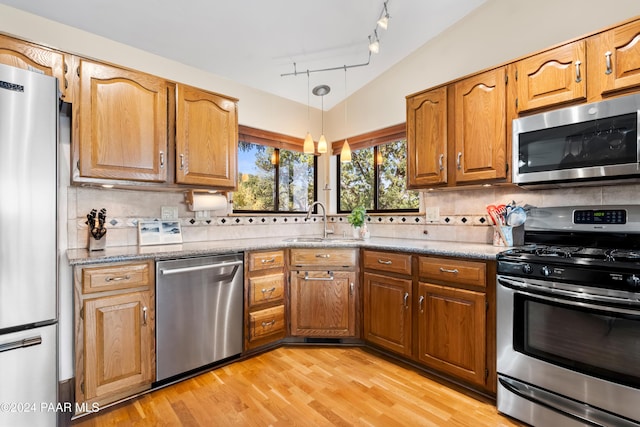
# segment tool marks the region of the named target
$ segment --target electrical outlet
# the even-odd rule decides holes
[[[439,222],[439,207],[435,206],[436,207],[427,207],[426,210],[426,221],[429,223],[434,223]]]
[[[203,211],[195,211],[195,218],[196,220],[200,220],[209,219],[210,217],[210,211],[206,210],[201,210]]]
[[[162,206],[161,209],[161,216],[162,220],[177,220],[178,218],[178,207],[176,206]]]

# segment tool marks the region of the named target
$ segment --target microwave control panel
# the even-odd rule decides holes
[[[627,212],[623,209],[615,209],[611,210],[607,209],[601,210],[575,210],[573,214],[573,220],[575,224],[627,224]]]

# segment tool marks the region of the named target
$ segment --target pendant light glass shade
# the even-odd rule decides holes
[[[345,139],[341,152],[340,157],[340,161],[343,163],[351,162],[352,159],[351,150],[347,139]]]
[[[318,142],[317,151],[320,153],[326,153],[328,148],[327,142],[325,137],[324,134],[322,134]]]
[[[306,135],[303,146],[303,152],[306,154],[314,154],[315,148],[313,139],[309,131]]]

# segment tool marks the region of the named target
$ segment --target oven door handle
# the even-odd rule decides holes
[[[626,298],[589,294],[568,290],[553,288],[546,286],[527,283],[502,276],[498,276],[498,283],[503,286],[512,289],[519,294],[535,297],[539,299],[572,306],[623,314],[627,314],[636,316],[640,315],[640,311],[617,306],[612,307],[596,303],[609,303],[622,304],[638,308],[640,308],[640,302]],[[573,298],[579,300],[567,299],[566,297]]]

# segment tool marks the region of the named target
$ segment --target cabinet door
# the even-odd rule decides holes
[[[291,327],[291,335],[296,336],[329,337],[355,337],[355,272],[337,272],[317,271],[305,272],[299,271],[291,273],[290,317]]]
[[[517,111],[521,112],[564,103],[585,100],[587,95],[585,41],[577,41],[527,58],[516,63]]]
[[[412,281],[408,279],[399,279],[377,274],[364,273],[364,332],[366,340],[395,352],[409,356],[411,355],[411,319]]]
[[[409,188],[420,188],[430,185],[447,183],[447,87],[442,87],[407,99],[407,172]]]
[[[589,58],[589,86],[593,85],[593,98],[590,94],[591,101],[621,91],[640,87],[640,21],[636,21],[618,27],[588,39],[587,46]]]
[[[177,98],[176,137],[176,182],[184,184],[204,185],[213,187],[235,189],[237,181],[237,139],[238,131],[236,101],[194,88],[178,84]]]
[[[420,282],[418,304],[418,344],[420,361],[438,370],[472,383],[484,386],[486,381],[486,295],[483,293],[429,284]]]
[[[80,177],[124,180],[161,182],[166,181],[166,173],[168,97],[168,84],[163,79],[135,71],[122,69],[81,59],[78,70],[79,76],[79,105],[76,117],[79,124],[79,131],[74,139],[78,147]]]
[[[107,403],[149,388],[154,378],[153,356],[154,352],[153,299],[151,292],[143,291],[85,300],[84,305],[84,388],[84,401]]]
[[[506,178],[506,106],[505,69],[503,67],[467,78],[455,84],[454,89],[454,107],[455,115],[454,119],[455,139],[454,149],[450,156],[454,158],[455,176],[456,182],[470,182]]]
[[[31,70],[35,70],[44,74],[58,78],[59,87],[62,99],[67,102],[71,102],[70,90],[67,77],[68,65],[68,59],[65,54],[48,49],[29,43],[6,36],[0,35],[0,64],[3,64],[23,69]]]

